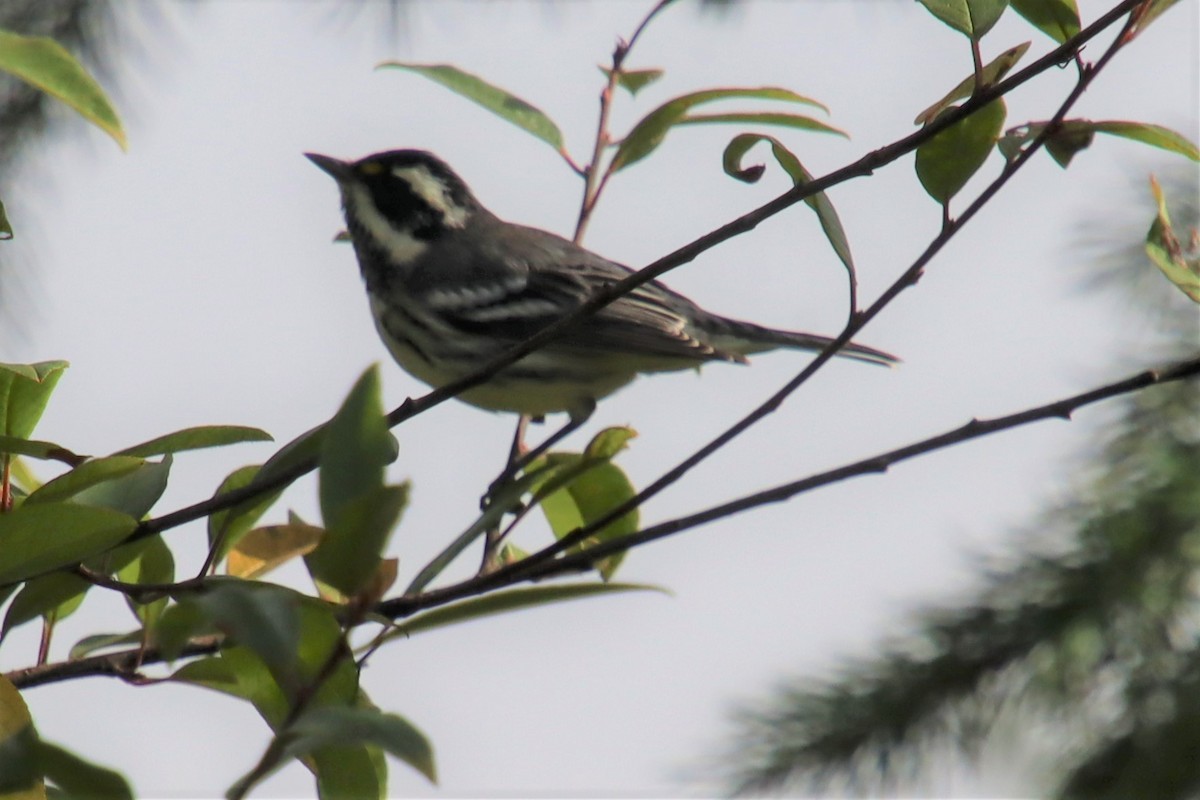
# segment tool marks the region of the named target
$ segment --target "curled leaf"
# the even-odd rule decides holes
[[[742,166],[742,162],[747,152],[758,143],[764,141],[770,143],[775,160],[787,173],[795,185],[801,185],[812,180],[812,176],[803,166],[797,157],[776,138],[760,134],[741,134],[730,141],[723,155],[723,168],[730,176],[747,183],[758,181],[765,169],[763,165]],[[852,283],[856,282],[854,263],[847,237],[836,210],[825,192],[820,192],[806,198],[805,202],[817,215],[823,231],[838,257],[849,272]]]

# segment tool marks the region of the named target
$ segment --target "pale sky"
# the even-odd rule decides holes
[[[411,3],[397,40],[381,27],[382,12],[348,13],[336,3],[214,0],[205,4],[147,3],[122,7],[132,17],[154,8],[168,31],[142,43],[143,20],[125,27],[130,56],[117,67],[129,153],[71,119],[22,170],[7,201],[30,264],[23,279],[25,337],[0,341],[0,361],[71,360],[37,434],[82,452],[102,454],[192,424],[260,425],[282,443],[331,415],[361,370],[380,360],[388,408],[425,389],[389,361],[373,330],[351,249],[331,242],[341,223],[334,184],[300,155],[310,150],[350,159],[399,146],[431,149],[448,161],[498,215],[571,235],[581,186],[547,146],[418,76],[371,69],[385,58],[452,63],[512,90],[554,117],[582,162],[593,133],[601,64],[650,3]],[[974,443],[680,535],[631,553],[617,579],[657,584],[672,591],[582,601],[432,632],[389,646],[372,658],[362,683],[379,707],[405,715],[433,740],[442,782],[438,789],[393,761],[392,795],[668,795],[707,791],[693,776],[723,739],[727,711],[788,676],[820,671],[903,630],[906,611],[958,596],[970,586],[975,553],[1001,551],[1033,513],[1068,489],[1074,464],[1106,417],[1103,408]],[[1116,380],[1137,368],[1154,330],[1118,297],[1078,291],[1087,258],[1075,245],[1088,218],[1109,218],[1108,198],[1124,198],[1130,175],[1162,160],[1126,140],[1100,139],[1065,172],[1039,157],[860,338],[905,358],[898,370],[832,363],[776,413],[642,510],[649,524],[925,437],[977,417],[1005,414]],[[782,85],[825,102],[850,139],[777,131],[818,175],[911,132],[913,117],[970,71],[967,43],[913,3],[870,3],[747,3],[724,16],[681,6],[664,12],[639,43],[630,66],[666,68],[666,78],[614,112],[618,132],[664,99],[702,87]],[[218,796],[257,761],[270,733],[249,705],[200,689],[167,685],[135,688],[100,677],[33,689],[25,693],[41,735],[124,772],[140,796]],[[673,131],[659,154],[615,177],[589,231],[588,247],[638,267],[783,192],[787,181],[775,172],[752,188],[721,174],[720,150],[740,126]],[[845,316],[844,274],[808,210],[800,206],[665,277],[666,282],[717,313],[834,335]],[[500,468],[513,420],[451,402],[396,429],[401,456],[388,475],[413,481],[412,502],[390,545],[401,561],[401,585],[474,517],[478,496]],[[619,461],[642,487],[748,411],[803,367],[807,355],[767,354],[753,364],[643,379],[605,402],[572,447],[608,424],[631,424],[641,435]],[[1196,4],[1182,4],[1121,55],[1077,106],[1074,116],[1158,122],[1196,138]],[[910,158],[832,192],[856,256],[864,305],[880,293],[938,232],[939,210],[917,184]],[[156,515],[207,497],[228,471],[269,457],[271,444],[182,455]],[[1033,778],[1008,764],[976,775],[946,766],[920,784],[931,795],[1034,792]],[[83,635],[132,629],[123,601],[98,591],[56,633],[55,659]],[[1074,77],[1063,69],[1010,97],[1010,124],[1050,117]],[[1032,38],[1028,64],[1052,43],[1010,12],[984,42],[985,58]],[[203,560],[204,527],[196,524],[167,533],[185,575]],[[258,797],[312,794],[310,774],[293,764],[261,787]],[[3,644],[0,667],[32,663],[38,626],[27,625]],[[318,518],[311,479],[276,504],[266,521],[282,521],[288,508]],[[446,577],[465,578],[479,563],[472,551]],[[518,541],[537,548],[547,535],[535,524]],[[276,576],[307,589],[300,566]],[[1111,4],[1081,0],[1088,20]]]

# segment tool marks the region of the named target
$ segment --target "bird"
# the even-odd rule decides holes
[[[435,388],[460,379],[576,309],[599,290],[629,276],[634,271],[551,232],[502,220],[478,200],[468,185],[448,164],[428,151],[401,148],[350,161],[310,152],[303,155],[337,182],[345,219],[378,333],[394,360],[412,376]],[[658,281],[649,281],[579,321],[550,342],[457,396],[470,405],[539,420],[549,414],[566,412],[569,422],[532,452],[539,454],[584,424],[601,400],[642,374],[696,368],[708,362],[745,363],[750,354],[782,348],[819,351],[834,341],[826,336],[771,328],[714,314]],[[889,353],[852,342],[843,346],[836,355],[872,364],[891,365],[900,360]]]

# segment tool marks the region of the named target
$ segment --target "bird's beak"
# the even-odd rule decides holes
[[[335,158],[315,153],[304,153],[304,155],[318,167],[336,180],[341,183],[349,179],[351,175],[352,164]]]

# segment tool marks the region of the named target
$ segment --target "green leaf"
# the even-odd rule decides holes
[[[121,647],[141,643],[144,635],[143,630],[136,630],[125,633],[95,634],[84,637],[74,644],[69,651],[68,659],[74,661],[84,658],[98,651],[114,647]]]
[[[94,557],[87,559],[83,562],[84,566],[93,571],[107,575],[114,575],[120,570],[141,556],[142,552],[149,546],[152,536],[137,541],[127,542]]]
[[[736,123],[780,126],[835,134],[848,139],[849,135],[840,129],[807,116],[794,114],[763,112],[735,112],[733,113],[696,114],[687,115],[675,124],[680,125],[723,123]]]
[[[126,779],[118,772],[89,762],[57,745],[42,741],[38,747],[38,759],[47,779],[52,781],[69,796],[91,800],[132,800],[133,793]]]
[[[260,658],[246,647],[231,646],[222,649],[220,655],[196,660],[185,664],[171,676],[171,680],[201,686],[251,703],[272,729],[276,731],[286,718],[290,705],[284,693]]]
[[[0,672],[0,795],[7,799],[11,796],[18,800],[31,800],[36,797],[44,797],[41,777],[37,755],[38,739],[27,707],[20,694],[4,674]]]
[[[41,486],[41,482],[29,467],[26,461],[19,457],[12,457],[9,461],[10,477],[11,485],[14,490],[14,495],[23,498]]]
[[[499,525],[501,518],[508,513],[515,513],[522,504],[522,498],[534,484],[543,480],[543,476],[535,470],[529,469],[515,480],[505,484],[497,494],[493,496],[480,517],[421,569],[405,591],[406,595],[419,593],[449,566],[455,558],[487,531]]]
[[[57,383],[69,363],[62,361],[50,361],[26,365],[0,363],[0,435],[23,439],[28,439],[40,418]]]
[[[1138,141],[1171,152],[1183,155],[1193,161],[1200,161],[1200,149],[1183,135],[1162,126],[1138,122],[1109,120],[1088,123],[1095,131]]]
[[[143,459],[130,456],[110,456],[89,460],[43,485],[27,498],[26,503],[35,504],[54,503],[72,499],[85,490],[102,483],[118,479],[137,471],[146,463]]]
[[[573,583],[541,585],[498,591],[427,611],[394,626],[387,635],[386,639],[407,638],[417,633],[532,607],[591,597],[597,595],[649,591],[671,594],[667,590],[652,585],[617,583]]]
[[[563,137],[558,127],[545,113],[524,100],[471,74],[451,65],[439,64],[418,64],[409,62],[389,61],[379,64],[377,68],[394,68],[413,72],[448,88],[547,143],[560,152],[564,151]]]
[[[374,574],[391,532],[407,499],[407,487],[387,487],[383,485],[384,469],[392,454],[388,429],[382,406],[377,366],[364,373],[327,427],[320,456],[319,493],[327,534],[315,550],[305,558],[313,577],[349,596],[356,594]]]
[[[19,438],[4,435],[0,435],[0,453],[23,455],[42,460],[56,460],[72,466],[77,466],[87,460],[85,456],[80,456],[63,447],[52,442]]]
[[[14,598],[6,613],[0,633],[1,641],[11,629],[51,612],[74,598],[81,598],[91,588],[91,584],[76,575],[68,573],[51,573],[28,581]]]
[[[5,208],[2,201],[0,201],[0,241],[5,240],[9,240],[13,238],[13,230],[6,214]]]
[[[281,474],[286,473],[303,464],[315,464],[320,454],[327,426],[323,423],[301,434],[283,446],[262,466],[258,479],[264,481],[270,480]]]
[[[1123,121],[1094,121],[1083,119],[1073,119],[1064,121],[1045,137],[1046,150],[1060,166],[1066,168],[1077,153],[1089,147],[1093,143],[1094,134],[1098,132],[1138,141],[1172,152],[1180,154],[1194,161],[1200,160],[1200,150],[1182,135],[1165,127],[1143,123]],[[1006,132],[1000,143],[1001,152],[1011,161],[1023,149],[1046,130],[1047,122],[1034,122],[1018,126]]]
[[[233,645],[223,647],[220,655],[191,662],[183,666],[172,675],[171,680],[189,682],[250,702],[274,731],[278,732],[286,719],[290,708],[288,697],[262,658],[247,647]],[[322,671],[334,649],[341,646],[341,628],[329,607],[325,604],[297,593],[300,639],[296,655],[300,680],[311,684]],[[342,659],[326,679],[310,702],[312,707],[355,704],[359,696],[357,665],[348,657]]]
[[[1094,131],[1086,124],[1080,125],[1074,120],[1064,121],[1052,134],[1045,135],[1044,142],[1046,150],[1062,168],[1066,168],[1077,153],[1089,147],[1094,139]],[[1026,124],[1009,129],[998,142],[998,147],[1003,156],[1011,162],[1032,142],[1044,133],[1047,127],[1045,123],[1037,122]]]
[[[1026,42],[1005,51],[983,67],[981,74],[983,86],[992,86],[999,82],[1020,60],[1027,51],[1031,43]],[[976,91],[976,78],[973,73],[967,77],[942,98],[919,114],[914,120],[914,124],[927,125],[947,108],[958,100],[971,96]]]
[[[209,547],[218,546],[218,552],[213,564],[218,564],[280,496],[283,490],[275,490],[246,500],[229,508],[212,513],[207,520]],[[262,474],[263,467],[251,465],[237,469],[226,477],[215,492],[214,497],[245,487]]]
[[[997,99],[939,133],[917,148],[915,161],[918,178],[928,194],[945,206],[965,185],[986,160],[995,145],[1006,115],[1006,108],[1003,99]]]
[[[361,495],[341,508],[337,524],[329,526],[324,537],[314,550],[304,558],[313,578],[333,587],[346,596],[355,596],[365,587],[377,570],[391,534],[407,501],[409,487],[405,484],[400,486],[380,486]]]
[[[179,657],[190,640],[197,637],[215,635],[218,631],[203,609],[194,602],[190,602],[186,599],[168,606],[156,621],[149,638],[165,661],[170,662]]]
[[[118,116],[101,87],[70,53],[52,39],[45,37],[23,36],[0,29],[0,69],[8,72],[66,103],[82,116],[110,135],[122,149],[126,149],[127,142]]]
[[[164,614],[158,633],[172,615],[185,614],[192,619],[202,619],[234,643],[248,648],[260,657],[276,681],[290,697],[299,687],[300,595],[292,590],[270,584],[219,578],[211,581],[204,590],[181,597],[177,605],[169,608]],[[174,640],[162,646],[174,654],[179,652],[181,636],[175,635]]]
[[[317,781],[317,795],[320,800],[366,800],[370,798],[386,800],[386,784],[378,772],[372,752],[379,748],[362,745],[339,745],[326,746],[310,754],[312,760]]]
[[[636,495],[636,491],[623,471],[613,463],[598,463],[578,476],[564,487],[543,498],[540,506],[556,538],[560,539],[575,530],[601,518],[613,509]],[[639,512],[634,509],[610,523],[576,546],[574,550],[584,549],[596,543],[620,537],[635,532],[638,528]],[[623,558],[623,553],[606,558],[596,566],[602,577],[608,581]],[[568,454],[552,454],[551,457],[570,458]]]
[[[145,540],[145,545],[138,557],[121,568],[117,573],[118,579],[126,583],[139,584],[171,584],[175,578],[175,566],[173,554],[160,535]],[[127,595],[126,600],[131,610],[146,629],[152,628],[167,606],[167,598],[163,597],[147,603],[138,603]]]
[[[62,503],[30,506],[28,503],[8,513],[0,515],[0,550],[5,556],[0,562],[0,585],[21,581],[80,561],[110,548],[119,543],[133,531],[138,522],[130,516],[110,509]]]
[[[121,511],[137,519],[143,518],[150,510],[166,490],[173,457],[168,454],[158,462],[146,461],[137,469],[119,477],[92,485],[75,494],[72,501],[76,503]]]
[[[1008,0],[919,0],[935,17],[950,27],[975,40],[979,39],[989,31],[999,19],[1008,4]]]
[[[296,557],[309,554],[325,534],[324,529],[301,522],[293,522],[288,524],[262,527],[249,531],[228,553],[227,574],[246,579],[257,578]]]
[[[613,426],[600,431],[590,440],[583,453],[585,458],[609,460],[627,448],[629,442],[637,436],[637,432],[631,428],[623,426]]]
[[[662,69],[622,70],[617,73],[617,84],[629,92],[630,96],[635,96],[643,88],[661,78],[664,73]],[[612,71],[604,67],[600,67],[601,72],[607,77],[611,77]]]
[[[759,180],[764,171],[762,164],[743,168],[742,162],[747,152],[760,141],[769,142],[776,161],[792,179],[794,185],[802,185],[812,180],[812,176],[793,153],[774,137],[757,134],[741,134],[730,141],[723,154],[723,168],[730,176],[747,183],[753,183]],[[825,192],[819,192],[805,199],[805,203],[816,213],[822,229],[836,254],[853,277],[855,273],[854,262],[846,234],[836,210]]]
[[[1080,16],[1075,0],[1010,0],[1010,4],[1015,11],[1038,29],[1060,44],[1080,32]]]
[[[274,441],[270,435],[258,428],[228,425],[214,425],[210,426],[199,426],[177,431],[119,451],[116,455],[127,455],[145,458],[151,456],[227,445],[245,442]]]
[[[823,105],[813,100],[786,89],[770,87],[757,88],[727,88],[698,91],[675,98],[659,106],[640,120],[619,145],[609,168],[611,172],[615,172],[645,158],[661,144],[670,128],[680,123],[694,106],[725,99],[751,99],[774,100],[812,105],[827,111]]]
[[[322,444],[319,465],[319,495],[323,519],[328,529],[336,528],[345,509],[359,498],[382,487],[385,467],[389,460],[388,431],[382,405],[377,364],[363,373],[334,417],[328,424]]]
[[[1163,273],[1166,277],[1195,302],[1200,303],[1200,249],[1194,239],[1191,243],[1190,252],[1186,251],[1176,235],[1169,217],[1165,195],[1157,181],[1152,176],[1151,185],[1157,206],[1157,213],[1146,238],[1145,249],[1150,259]]]
[[[399,715],[381,713],[370,709],[341,707],[312,708],[302,714],[289,729],[290,737],[284,752],[290,757],[299,758],[322,748],[353,743],[367,743],[376,745],[408,764],[434,784],[437,780],[432,748],[426,737],[416,727]]]

